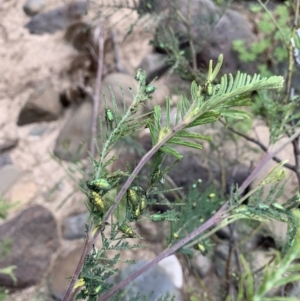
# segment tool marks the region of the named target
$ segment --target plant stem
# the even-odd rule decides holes
[[[88,233],[85,242],[84,248],[83,250],[79,261],[73,276],[70,282],[67,290],[62,301],[66,301],[71,299],[73,288],[78,277],[81,271],[81,269],[84,263],[87,252],[89,248],[89,235]]]
[[[282,30],[280,25],[279,25],[274,17],[270,11],[266,6],[261,0],[257,0],[259,3],[263,8],[269,16],[275,25],[279,32],[281,36],[282,41],[287,49],[289,49],[289,45],[287,44],[285,35]]]
[[[92,124],[91,131],[90,148],[90,153],[93,158],[94,158],[96,149],[95,146],[95,140],[97,137],[98,121],[99,111],[100,93],[102,80],[103,66],[103,54],[104,36],[103,31],[104,33],[104,29],[101,23],[97,26],[97,30],[99,31],[98,46],[99,47],[98,52],[98,64],[96,81],[95,94],[93,98],[93,107]]]

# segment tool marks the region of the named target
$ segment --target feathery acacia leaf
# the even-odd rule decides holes
[[[177,138],[173,138],[169,140],[168,143],[173,144],[184,146],[201,150],[203,148],[201,144],[191,142],[187,141]]]
[[[194,121],[187,125],[187,128],[189,128],[204,124],[209,123],[210,123],[214,122],[218,120],[220,116],[220,113],[215,111],[209,111],[205,113],[204,113],[201,115],[196,119]]]
[[[165,145],[161,147],[160,150],[161,151],[165,153],[173,156],[180,160],[184,157],[179,153],[179,152],[168,146]]]
[[[212,139],[212,137],[208,135],[204,135],[196,133],[194,133],[184,130],[181,131],[176,134],[176,138],[177,137],[194,138],[199,139],[211,141]]]
[[[235,110],[222,110],[221,112],[221,116],[224,117],[228,117],[236,119],[249,119],[251,118],[251,114],[245,111]]]

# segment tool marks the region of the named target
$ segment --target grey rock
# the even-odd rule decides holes
[[[44,82],[39,86],[29,98],[22,109],[19,115],[17,123],[20,126],[36,122],[57,120],[62,112],[62,107],[59,101],[59,95],[53,88],[49,82]]]
[[[49,283],[52,292],[52,296],[55,296],[55,300],[62,300],[69,283],[69,277],[74,274],[74,269],[80,258],[82,251],[82,247],[76,249],[71,252],[66,256],[56,261],[55,265],[53,269],[49,275]]]
[[[87,146],[90,140],[93,104],[90,98],[86,97],[86,100],[84,101],[75,108],[74,113],[63,128],[56,142],[54,153],[60,159],[68,161],[76,161],[87,157]],[[112,91],[119,109],[122,115],[124,106],[123,99],[127,107],[132,103],[134,97],[132,93],[136,93],[137,83],[132,76],[119,73],[114,73],[104,77],[101,87],[100,103],[99,114],[105,119],[103,115],[104,114],[105,102],[102,93],[104,93],[107,105],[109,108],[113,107],[111,99],[111,95]]]
[[[173,255],[167,257],[162,260],[158,263],[158,267],[159,266],[165,270],[165,271],[169,276],[176,288],[181,289],[183,285],[183,273],[182,268],[180,262],[176,256],[176,255],[173,254]]]
[[[69,217],[64,220],[62,224],[62,235],[64,239],[72,240],[81,238],[85,236],[85,232],[86,228],[85,226],[88,221],[88,213],[81,213],[76,215],[72,216]]]
[[[146,71],[147,78],[147,82],[151,82],[155,77],[159,77],[168,69],[168,65],[164,62],[165,56],[165,55],[158,53],[150,53],[144,57],[140,65],[139,66],[142,70]]]
[[[0,155],[0,174],[1,172],[1,168],[6,165],[11,165],[12,163],[11,157],[10,157],[8,152],[6,152],[1,154]]]
[[[113,73],[108,75],[104,78],[103,83],[101,89],[105,95],[106,100],[109,107],[112,107],[111,102],[111,89],[113,92],[113,94],[116,101],[120,110],[123,110],[123,98],[127,107],[132,103],[133,99],[133,94],[135,94],[137,90],[137,82],[133,76],[128,75],[120,73]],[[130,88],[132,91],[131,93]],[[102,94],[101,97],[102,99]]]
[[[87,149],[90,139],[91,132],[92,112],[93,106],[91,100],[86,100],[74,109],[74,113],[63,128],[58,137],[54,149],[54,155],[63,160],[70,161],[76,161],[88,157]]]
[[[166,294],[168,292],[171,296],[175,296],[175,301],[179,301],[183,300],[183,299],[180,293],[176,288],[166,272],[159,266],[155,266],[149,270],[141,275],[127,286],[125,288],[126,292],[119,301],[126,301],[135,296],[139,293],[141,297],[144,295],[148,296],[152,293],[148,300],[151,301],[155,301]],[[116,278],[116,283],[118,283],[132,274],[136,271],[143,267],[148,262],[146,261],[142,260],[133,265],[126,266]]]
[[[231,187],[236,185],[241,186],[242,184],[250,174],[252,169],[252,166],[247,165],[240,163],[238,164],[237,164],[227,172],[226,179],[226,192],[229,193],[230,193],[231,189]]]
[[[198,186],[201,191],[206,189],[212,184],[211,177],[210,173],[213,173],[213,171],[209,171],[202,163],[199,159],[199,155],[197,153],[189,151],[190,150],[182,149],[178,148],[177,150],[183,155],[183,159],[176,163],[175,168],[172,168],[168,174],[171,177],[178,187],[183,187],[183,191],[186,195],[191,188],[194,183],[199,179],[201,179],[201,185]],[[165,194],[169,200],[173,200],[174,198],[171,193]],[[166,161],[167,165],[172,159],[167,158]],[[215,178],[218,176],[214,174]]]
[[[53,33],[59,30],[65,29],[69,25],[76,20],[79,20],[81,16],[85,14],[87,10],[87,1],[79,1],[73,3],[67,4],[54,9],[34,16],[25,26],[31,34],[36,34],[40,35],[46,33]]]
[[[216,61],[221,52],[224,56],[224,62],[221,72],[224,73],[234,72],[238,69],[244,69],[251,68],[253,64],[247,65],[238,60],[238,55],[232,49],[232,42],[237,39],[245,41],[247,46],[257,39],[251,29],[251,24],[239,12],[228,9],[223,13],[221,8],[217,7],[211,0],[190,0],[190,6],[191,32],[195,46],[197,62],[198,67],[202,67],[207,68],[210,59]],[[184,1],[175,0],[166,17],[159,26],[157,33],[156,38],[162,36],[166,26],[170,26],[174,31],[180,42],[181,48],[188,50],[189,45],[187,28],[185,24],[181,21],[179,17],[175,18],[176,14],[175,8],[181,12],[184,17],[188,19],[188,0]]]
[[[21,170],[20,170],[16,167],[13,165],[5,165],[7,166],[3,166],[0,170],[0,195],[5,193],[17,180],[21,175]]]
[[[234,253],[235,252],[230,253],[230,248],[229,244],[221,244],[216,247],[213,259],[213,263],[215,268],[216,273],[220,279],[226,277],[226,275],[228,256],[232,255],[231,256],[230,265],[230,273],[233,273],[237,271],[237,263],[236,258],[237,258]]]
[[[43,8],[44,8],[46,4],[46,0],[28,0],[23,7],[24,12],[28,15],[31,16],[35,15],[40,12],[41,12]]]
[[[0,268],[4,268],[13,265],[17,268],[13,271],[17,281],[15,284],[12,279],[6,275],[0,274],[0,285],[5,287],[16,288],[25,288],[39,283],[47,271],[51,262],[54,252],[56,252],[59,246],[59,240],[56,222],[51,212],[42,206],[37,205],[23,211],[17,216],[11,220],[0,226],[0,236],[3,241],[9,239],[11,242],[11,252],[0,260]]]
[[[299,281],[297,282],[289,283],[287,289],[288,287],[287,291],[286,296],[291,297],[300,298],[300,283]]]
[[[12,149],[13,148],[16,146],[17,146],[19,139],[15,137],[16,138],[2,138],[0,141],[0,154]]]
[[[203,48],[197,55],[197,65],[206,65],[211,58],[216,62],[221,52],[224,56],[224,60],[222,68],[222,74],[234,73],[238,70],[250,72],[255,72],[254,65],[253,63],[247,64],[239,60],[237,53],[232,48],[232,44],[234,40],[243,40],[247,46],[256,41],[256,37],[252,31],[250,24],[245,17],[238,12],[230,9],[228,9],[223,16],[219,19],[211,33],[207,42]]]
[[[30,130],[29,135],[32,136],[41,136],[47,131],[48,127],[48,125],[39,125],[37,126],[36,126]]]
[[[145,220],[141,221],[137,221],[136,225],[137,225],[139,232],[140,235],[149,242],[162,242],[165,236],[164,234],[165,234],[163,230],[162,232],[162,226],[157,223],[153,223],[152,221],[148,220]]]
[[[212,265],[211,259],[206,256],[204,256],[199,252],[195,252],[195,253],[192,260],[192,265],[193,267],[199,275],[199,276],[203,278],[208,274],[211,269]]]

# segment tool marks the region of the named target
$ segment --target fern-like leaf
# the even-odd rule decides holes
[[[173,144],[184,146],[197,149],[201,150],[202,149],[202,145],[200,144],[187,141],[177,138],[173,138],[169,140],[168,143]]]
[[[179,153],[179,152],[168,146],[164,145],[164,146],[160,148],[160,152],[161,151],[165,153],[171,155],[180,160],[184,157]]]

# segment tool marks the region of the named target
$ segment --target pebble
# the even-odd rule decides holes
[[[162,267],[166,272],[172,280],[176,288],[181,289],[183,286],[183,273],[181,265],[177,257],[174,254],[164,259],[158,263],[158,266]]]
[[[86,227],[85,226],[88,221],[88,213],[81,213],[67,218],[63,221],[62,226],[62,236],[64,239],[71,240],[77,239],[81,238],[85,236]]]
[[[28,0],[23,7],[24,12],[28,15],[31,16],[33,16],[41,12],[46,5],[46,1],[44,0]]]
[[[19,178],[21,174],[21,170],[13,165],[5,165],[7,166],[3,166],[0,170],[0,195],[3,195],[17,180]]]
[[[174,296],[174,301],[184,301],[178,289],[174,285],[172,280],[168,274],[161,267],[157,265],[141,275],[127,286],[125,288],[126,292],[119,301],[128,301],[139,293],[140,296],[149,296],[148,301],[157,301],[168,292],[170,296]],[[116,283],[118,283],[122,280],[126,278],[147,264],[148,261],[142,260],[134,264],[126,266],[116,278]]]
[[[9,240],[11,242],[10,251],[5,257],[1,257],[0,262],[0,269],[13,265],[17,267],[14,270],[14,275],[17,281],[16,282],[10,277],[0,273],[0,283],[1,287],[18,288],[25,288],[39,283],[48,270],[53,257],[59,246],[59,239],[57,226],[55,218],[49,210],[39,205],[35,205],[23,211],[19,215],[0,226],[0,236],[2,240]]]
[[[21,110],[18,118],[17,125],[21,126],[36,122],[57,120],[60,116],[62,112],[62,107],[59,101],[59,95],[53,88],[50,82],[46,81],[36,87],[35,91],[30,96],[25,104]]]

